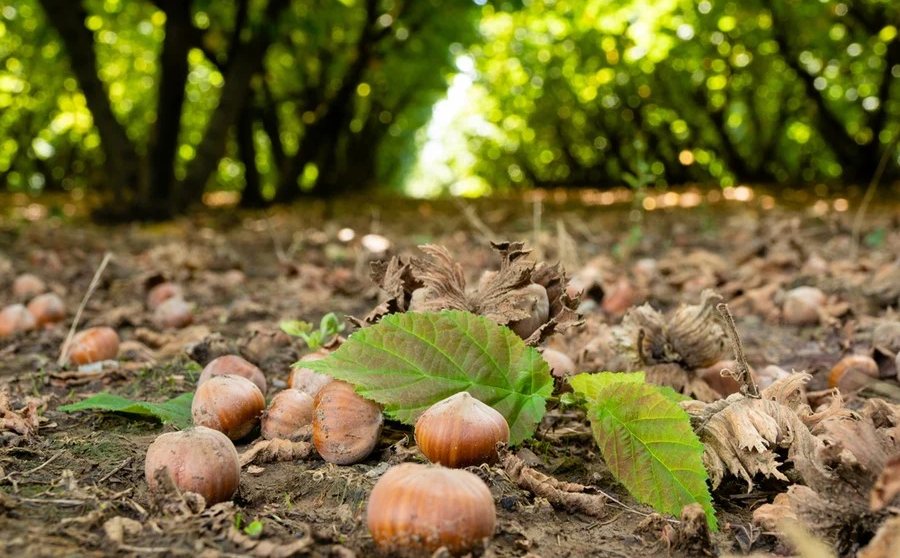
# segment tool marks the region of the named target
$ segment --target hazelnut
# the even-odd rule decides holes
[[[14,297],[19,300],[28,300],[47,291],[47,286],[45,282],[35,275],[26,273],[17,277],[13,283],[12,290]]]
[[[176,284],[169,282],[165,282],[155,286],[148,292],[147,299],[147,306],[149,310],[154,311],[163,303],[172,298],[183,298],[183,293],[181,287]]]
[[[73,364],[82,365],[108,360],[117,359],[119,347],[119,337],[114,329],[107,327],[93,327],[74,335],[69,351],[68,361]]]
[[[155,326],[160,329],[178,329],[183,328],[189,325],[193,322],[193,310],[191,306],[181,298],[175,297],[166,300],[157,306],[153,314],[152,321]]]
[[[261,436],[266,439],[294,439],[303,436],[304,431],[309,432],[306,428],[312,424],[314,405],[314,399],[307,393],[294,389],[287,389],[278,393],[272,400],[261,421]]]
[[[262,371],[257,367],[248,361],[241,357],[236,355],[225,355],[215,359],[208,363],[199,376],[197,384],[202,384],[214,376],[221,375],[235,375],[243,377],[253,382],[264,395],[266,393],[267,385],[266,379]]]
[[[498,458],[497,443],[508,443],[510,434],[508,425],[505,419],[499,412],[472,396],[467,392],[460,392],[434,404],[420,416],[416,423],[415,430],[416,442],[422,452],[431,462],[454,468],[459,468],[495,462]]]
[[[352,385],[341,381],[332,381],[320,390],[314,400],[313,427],[313,443],[320,455],[328,462],[341,465],[348,465],[362,461],[373,451],[378,442],[383,424],[383,418],[380,406],[364,398],[356,393]]]
[[[826,296],[822,291],[813,287],[803,286],[788,291],[785,296],[783,306],[783,318],[785,323],[793,325],[810,325],[819,323],[820,309],[825,304]]]
[[[552,375],[556,377],[564,377],[576,374],[576,366],[573,360],[566,354],[556,350],[547,348],[542,351],[542,358],[548,363]]]
[[[832,369],[829,375],[829,386],[833,388],[838,388],[843,392],[852,392],[858,390],[879,378],[879,371],[877,363],[871,357],[862,355],[853,355],[842,358]]]
[[[292,370],[287,383],[288,387],[302,391],[313,397],[317,395],[322,388],[332,381],[332,377],[328,375],[317,373],[308,368],[297,366]],[[325,351],[318,351],[316,352],[307,354],[300,358],[300,362],[309,362],[324,359],[329,353]]]
[[[519,300],[518,307],[528,313],[528,317],[519,320],[513,321],[508,324],[509,328],[523,339],[527,339],[529,337],[549,320],[549,299],[546,290],[543,286],[532,283],[518,290],[517,293]]]
[[[27,307],[29,311],[35,318],[38,326],[56,323],[65,319],[66,313],[66,309],[65,304],[59,296],[54,293],[46,293],[33,298]]]
[[[222,432],[232,440],[239,440],[249,435],[258,424],[261,415],[265,409],[265,400],[263,394],[253,382],[241,376],[229,375],[216,375],[198,386],[192,404],[191,411],[194,424],[208,427]]]
[[[367,524],[376,546],[383,552],[399,555],[420,555],[429,556],[441,547],[445,547],[453,555],[461,555],[469,552],[493,534],[496,523],[496,512],[491,492],[480,478],[467,471],[418,464],[406,463],[391,468],[377,482],[370,495],[367,512]]]
[[[736,393],[740,392],[741,385],[730,375],[722,375],[722,370],[727,369],[734,371],[736,368],[736,363],[732,360],[721,360],[710,366],[698,370],[697,375],[702,379],[714,390],[724,397]],[[756,381],[756,375],[752,367],[750,371],[753,381]]]
[[[240,480],[240,468],[238,454],[232,442],[221,432],[202,426],[197,426],[182,431],[163,434],[157,437],[148,449],[145,461],[145,478],[151,492],[160,488],[157,484],[155,474],[158,469],[166,467],[174,483],[181,491],[188,491],[200,494],[209,505],[229,500],[237,490]]]
[[[34,330],[38,326],[37,321],[24,305],[20,304],[14,304],[4,308],[0,313],[0,338],[8,336],[22,332]]]

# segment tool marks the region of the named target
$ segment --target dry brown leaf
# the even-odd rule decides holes
[[[753,477],[758,474],[787,481],[787,477],[778,469],[781,465],[775,452],[777,448],[788,449],[788,459],[797,464],[799,456],[808,456],[802,462],[803,466],[817,467],[812,457],[819,443],[810,430],[820,422],[843,412],[835,407],[815,415],[803,401],[803,386],[812,376],[802,373],[778,380],[763,391],[758,399],[737,394],[707,405],[690,402],[682,405],[700,425],[696,430],[705,447],[703,459],[713,487],[717,488],[727,473],[743,478],[748,483],[748,492],[753,486]]]
[[[601,494],[590,494],[585,491],[589,488],[580,484],[563,482],[539,472],[532,468],[527,466],[523,460],[509,452],[504,452],[501,457],[501,464],[511,480],[519,486],[537,496],[547,499],[553,506],[573,511],[578,511],[592,516],[599,517],[605,515],[606,497]]]
[[[875,535],[866,547],[857,554],[857,558],[895,558],[900,555],[900,516],[893,516],[885,521],[878,529]]]
[[[309,456],[313,450],[312,444],[303,441],[293,442],[289,440],[277,439],[259,441],[250,448],[240,455],[239,460],[241,467],[254,463],[267,463],[303,459]]]
[[[787,493],[781,493],[776,496],[771,504],[764,504],[752,512],[753,523],[759,527],[762,531],[772,533],[777,532],[781,523],[786,519],[796,521],[797,517],[791,508],[789,499]]]
[[[24,436],[32,436],[37,434],[40,422],[40,417],[38,413],[38,406],[41,400],[34,398],[26,398],[26,402],[25,406],[17,410],[13,409],[10,402],[8,389],[0,389],[0,431],[12,431]]]

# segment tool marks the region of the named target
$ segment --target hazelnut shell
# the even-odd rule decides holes
[[[198,386],[192,404],[191,412],[194,424],[208,427],[223,433],[232,440],[239,440],[248,436],[259,423],[259,419],[265,409],[265,400],[263,394],[253,382],[241,376],[229,375],[217,375]]]
[[[176,486],[182,491],[188,491],[200,494],[209,505],[229,500],[237,490],[240,480],[240,468],[238,454],[232,442],[221,432],[201,426],[196,426],[182,431],[162,434],[148,448],[145,460],[145,477],[151,492],[158,489],[154,472],[166,466]]]
[[[464,391],[436,403],[422,414],[416,422],[415,431],[416,442],[422,452],[431,462],[454,468],[459,468],[495,462],[498,458],[497,443],[508,443],[510,434],[508,425],[505,419],[499,412]]]
[[[36,329],[37,325],[37,321],[24,305],[20,304],[14,304],[4,308],[0,313],[0,338],[26,331],[30,331]]]
[[[115,330],[108,327],[94,327],[80,332],[74,336],[69,351],[69,362],[78,365],[83,365],[108,360],[113,360],[117,358],[119,349],[119,337]]]
[[[467,471],[409,463],[405,463],[388,470],[373,488],[368,502],[367,523],[374,542],[380,551],[396,555],[414,555],[429,556],[442,546],[453,555],[462,555],[472,550],[485,539],[491,537],[496,525],[496,512],[491,492],[481,479]]]
[[[863,355],[850,355],[842,359],[834,366],[829,374],[829,386],[833,388],[838,388],[843,392],[852,392],[860,389],[869,383],[879,378],[879,371],[877,363],[871,357]]]
[[[314,399],[307,393],[294,389],[286,389],[275,395],[261,420],[261,436],[266,439],[294,439],[302,436],[304,431],[309,432],[305,427],[309,427],[312,423],[314,408]]]
[[[66,315],[66,309],[65,304],[59,296],[54,293],[46,293],[36,297],[30,301],[27,307],[29,312],[35,317],[38,326],[56,323],[65,319]]]
[[[313,397],[315,397],[321,389],[333,380],[331,376],[324,374],[317,373],[308,368],[298,366],[293,368],[287,382],[288,387],[302,391]],[[328,356],[328,352],[318,351],[305,355],[300,358],[300,362],[309,362],[323,359]]]
[[[257,367],[248,361],[241,357],[236,355],[224,355],[211,361],[205,366],[198,379],[198,386],[204,383],[214,376],[221,375],[234,375],[243,377],[253,382],[260,390],[264,394],[266,393],[267,385],[266,379],[264,373]]]
[[[341,381],[333,381],[319,391],[314,400],[313,427],[313,444],[326,462],[342,465],[348,465],[362,461],[372,452],[379,440],[383,424],[382,410],[379,405],[362,397],[356,393],[352,385]]]

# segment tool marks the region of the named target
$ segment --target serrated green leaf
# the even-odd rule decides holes
[[[323,360],[302,363],[304,367],[354,384],[361,395],[384,405],[389,416],[408,424],[414,424],[419,415],[435,403],[458,392],[465,391],[494,408],[506,418],[510,428],[510,443],[514,445],[531,436],[544,413],[546,400],[552,393],[552,381],[548,366],[539,353],[510,330],[480,316],[460,311],[448,311],[436,313],[405,313],[386,316],[377,324],[357,331],[336,351]]]
[[[188,428],[192,425],[191,408],[193,393],[185,393],[162,403],[135,401],[108,393],[100,393],[74,404],[62,406],[57,409],[64,412],[73,412],[87,410],[109,412],[146,417],[154,417],[158,419],[164,424],[170,423],[180,429]]]
[[[672,388],[668,386],[662,386],[656,385],[657,390],[665,397],[669,400],[675,403],[678,403],[692,400],[692,398],[677,392]]]
[[[703,446],[691,428],[689,417],[685,411],[661,394],[656,386],[628,381],[624,381],[605,386],[589,404],[588,413],[595,439],[611,472],[637,500],[650,505],[662,512],[678,516],[685,505],[700,503],[706,511],[710,529],[717,530],[717,524],[707,483],[708,476],[702,462]]]
[[[644,372],[623,373],[609,372],[600,372],[596,373],[587,373],[579,374],[571,378],[569,382],[575,392],[590,401],[595,400],[602,389],[615,383],[626,382],[645,383],[645,377]]]

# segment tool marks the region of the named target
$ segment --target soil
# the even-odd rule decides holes
[[[755,199],[746,204],[733,201],[645,212],[639,228],[631,204],[595,205],[545,200],[537,229],[535,205],[527,201],[473,201],[466,210],[450,202],[344,200],[267,213],[209,212],[167,224],[101,228],[52,216],[35,222],[10,218],[0,222],[0,308],[16,301],[9,288],[14,278],[25,271],[38,275],[67,302],[68,320],[51,328],[0,339],[0,389],[8,389],[15,409],[29,397],[39,398],[42,421],[36,435],[0,431],[0,555],[9,556],[275,556],[291,554],[321,556],[368,556],[376,553],[364,522],[367,495],[389,462],[417,459],[409,426],[388,422],[379,447],[365,462],[350,466],[330,465],[317,456],[244,470],[235,502],[197,515],[165,515],[155,510],[144,479],[143,456],[155,437],[174,428],[138,417],[88,412],[64,413],[57,408],[103,391],[141,400],[160,401],[194,390],[200,369],[218,350],[239,351],[264,370],[269,382],[267,400],[284,387],[292,363],[308,351],[303,342],[280,334],[277,323],[284,318],[317,322],[326,313],[361,316],[377,304],[380,293],[368,279],[368,262],[386,256],[364,248],[363,234],[378,234],[392,242],[388,254],[415,254],[420,243],[441,244],[457,257],[473,284],[486,268],[498,265],[487,238],[528,241],[537,259],[561,261],[576,272],[597,256],[607,256],[610,270],[632,278],[635,262],[654,259],[665,273],[645,286],[626,307],[646,301],[665,311],[682,302],[696,303],[701,287],[717,288],[734,309],[749,361],[757,371],[770,364],[813,374],[809,392],[827,389],[827,371],[844,355],[872,342],[857,333],[864,321],[896,314],[862,295],[866,283],[900,254],[900,228],[896,208],[875,208],[867,216],[862,247],[855,258],[849,257],[851,214],[831,211],[819,214],[800,207],[765,209]],[[499,466],[483,466],[476,471],[493,490],[499,526],[484,552],[489,556],[627,556],[677,553],[652,528],[639,526],[654,510],[636,502],[608,473],[582,413],[556,408],[549,412],[535,438],[512,450],[534,468],[560,480],[584,484],[609,497],[605,515],[597,518],[556,508],[513,483]],[[777,538],[752,525],[752,510],[785,490],[786,483],[759,479],[750,493],[737,481],[728,481],[714,493],[720,528],[704,554],[784,552]],[[738,272],[749,258],[760,259],[759,274],[785,274],[784,286],[817,285],[833,298],[832,321],[809,326],[791,326],[740,298],[763,282]],[[83,312],[79,328],[106,324],[118,330],[123,343],[119,366],[81,373],[55,364],[75,313],[106,251],[114,255]],[[194,324],[185,329],[162,331],[154,327],[144,303],[147,287],[166,279],[178,282],[195,308]],[[582,306],[589,324],[618,323],[622,313],[603,310],[608,291]],[[262,521],[263,533],[255,538],[230,528],[239,515],[241,525]],[[115,531],[116,516],[138,521],[142,529]],[[577,334],[550,343],[574,355]],[[807,265],[813,255],[824,259],[828,272],[818,272]],[[694,281],[674,277],[696,265],[703,267]],[[708,264],[696,254],[710,254]]]

